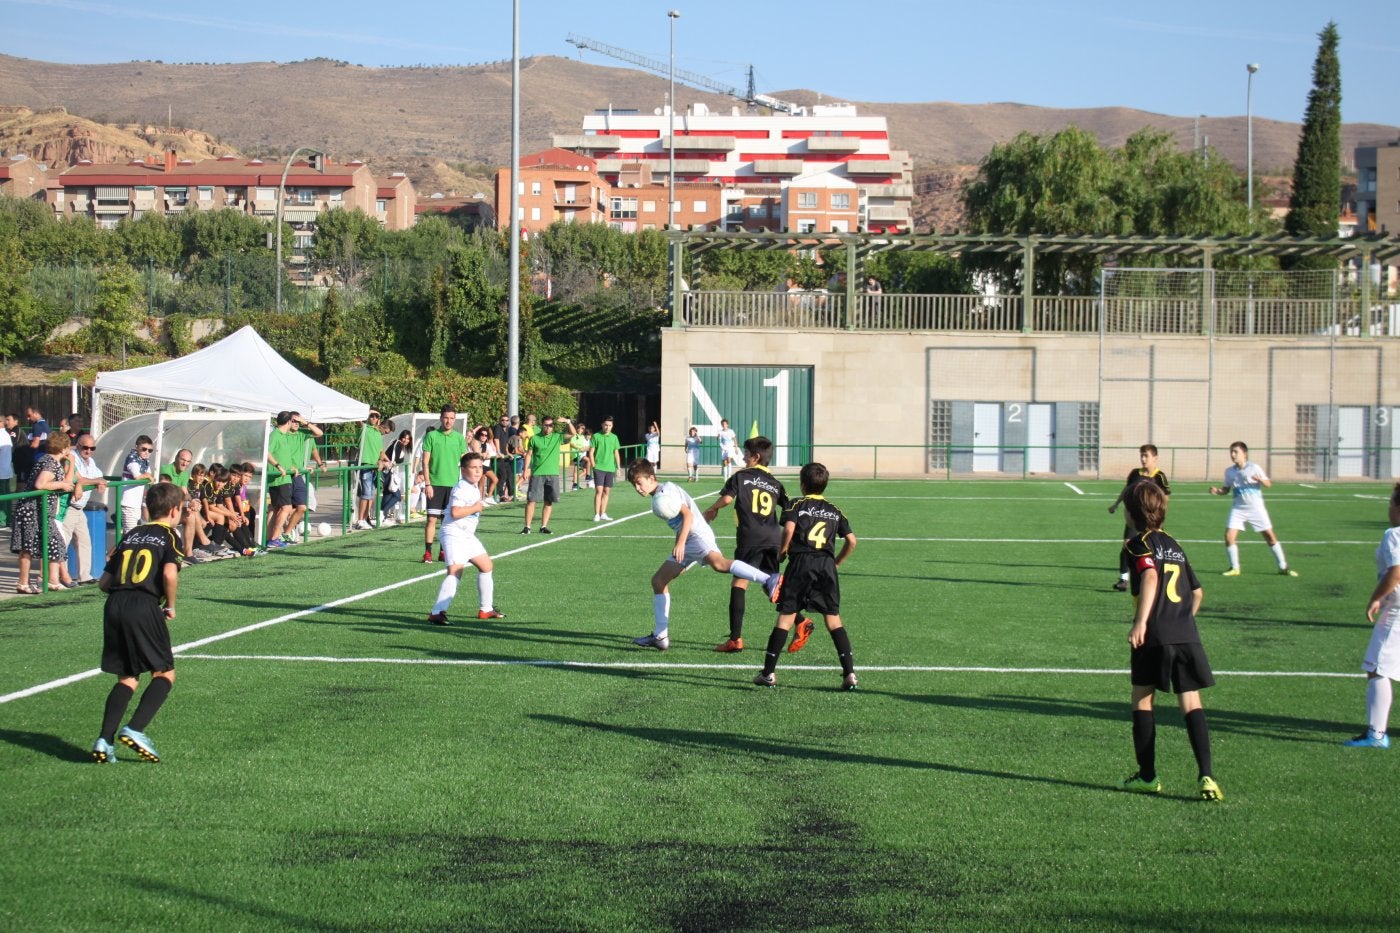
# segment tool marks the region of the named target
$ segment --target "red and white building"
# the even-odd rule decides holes
[[[908,232],[912,221],[912,164],[907,152],[891,149],[886,118],[859,115],[853,104],[819,105],[790,113],[746,114],[737,107],[720,114],[696,103],[675,117],[676,224],[724,230],[831,232]],[[670,173],[670,113],[663,107],[652,114],[606,109],[584,117],[582,134],[555,136],[555,146],[597,159],[596,173],[613,187],[609,222],[625,230],[664,226],[667,214],[665,185]],[[642,204],[657,200],[658,189],[662,208],[652,216]]]

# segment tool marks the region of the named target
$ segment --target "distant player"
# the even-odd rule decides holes
[[[1400,482],[1393,487],[1389,503],[1388,520],[1390,526],[1383,536],[1376,553],[1378,582],[1368,602],[1366,613],[1374,628],[1362,665],[1367,674],[1366,703],[1368,726],[1360,735],[1343,743],[1347,747],[1389,748],[1388,720],[1392,699],[1392,680],[1400,679]]]
[[[726,480],[731,477],[740,460],[737,437],[735,432],[731,428],[727,419],[721,419],[721,429],[716,434],[720,447],[720,454],[723,470],[723,475]]]
[[[1166,495],[1153,483],[1138,483],[1125,500],[1133,526],[1145,530],[1126,544],[1130,565],[1130,583],[1136,607],[1129,635],[1132,694],[1132,731],[1138,770],[1120,785],[1126,790],[1141,793],[1161,793],[1162,786],[1156,775],[1154,694],[1158,689],[1178,693],[1189,741],[1198,766],[1198,793],[1203,800],[1219,801],[1225,796],[1213,777],[1208,725],[1198,692],[1215,682],[1194,621],[1202,601],[1203,591],[1180,544],[1163,530],[1167,506]]]
[[[484,460],[482,453],[473,451],[465,454],[459,459],[461,480],[453,486],[444,508],[440,547],[447,565],[447,572],[427,621],[437,625],[449,626],[447,613],[455,597],[463,570],[469,562],[478,570],[477,583],[479,599],[478,620],[505,618],[504,614],[496,610],[493,605],[494,587],[492,560],[476,534],[480,513],[486,507],[479,487],[484,473]]]
[[[128,530],[109,557],[98,585],[108,596],[104,609],[102,670],[118,677],[106,700],[100,735],[91,748],[96,763],[115,764],[117,742],[135,751],[145,761],[160,762],[160,755],[144,732],[171,692],[175,678],[173,651],[167,622],[175,618],[179,571],[183,558],[175,530],[183,507],[184,491],[169,483],[160,482],[148,487],[144,502],[150,521]],[[139,677],[148,671],[152,675],[128,724],[118,732],[118,726],[139,684]]]
[[[653,499],[652,508],[676,534],[673,550],[652,577],[654,622],[653,634],[633,639],[636,645],[664,651],[669,648],[670,583],[695,564],[702,563],[716,571],[760,583],[770,595],[779,582],[779,575],[766,573],[740,560],[729,561],[719,550],[712,531],[694,500],[679,484],[657,482],[654,465],[649,460],[636,460],[628,468],[626,476],[639,495]],[[674,514],[665,515],[667,502],[678,506]]]
[[[1229,448],[1233,465],[1226,470],[1223,486],[1209,488],[1212,495],[1234,494],[1224,539],[1230,567],[1223,576],[1240,576],[1240,567],[1237,540],[1238,533],[1248,523],[1253,530],[1258,531],[1269,545],[1276,560],[1279,575],[1297,577],[1298,573],[1289,568],[1282,546],[1272,529],[1272,524],[1263,500],[1262,489],[1270,487],[1272,482],[1258,465],[1248,461],[1248,449],[1244,442],[1236,441]]]
[[[783,514],[783,533],[780,556],[787,556],[788,564],[775,591],[779,617],[769,638],[762,670],[753,680],[756,685],[770,687],[776,686],[775,667],[788,635],[803,609],[822,613],[844,674],[840,689],[849,691],[857,688],[858,682],[854,669],[851,645],[840,615],[840,591],[837,569],[855,549],[857,540],[844,514],[823,496],[829,481],[829,472],[822,463],[807,463],[798,474],[803,496],[792,502]],[[838,539],[843,542],[838,554],[835,544]]]
[[[734,557],[768,573],[777,573],[780,566],[779,556],[783,529],[781,517],[789,502],[784,485],[768,471],[774,445],[768,438],[760,436],[745,440],[743,444],[745,468],[732,475],[724,486],[716,503],[704,512],[705,521],[713,523],[721,509],[734,502],[737,527]],[[743,650],[742,631],[748,580],[736,577],[731,586],[729,608],[729,638],[714,649],[724,654]],[[814,627],[811,620],[799,619],[789,652],[798,651],[805,645]]]
[[[1129,473],[1122,490],[1108,509],[1109,514],[1114,514],[1119,504],[1123,502],[1133,487],[1140,482],[1154,482],[1160,487],[1165,495],[1170,496],[1171,492],[1167,476],[1157,468],[1158,450],[1153,444],[1144,444],[1139,448],[1141,467]],[[1128,587],[1129,574],[1126,549],[1120,548],[1119,557],[1120,578],[1114,585],[1113,590],[1126,591]],[[1124,545],[1137,534],[1132,526],[1125,523],[1123,538]]]
[[[701,458],[702,442],[696,426],[690,426],[685,442],[685,457],[688,481],[695,482],[699,480],[699,470]]]

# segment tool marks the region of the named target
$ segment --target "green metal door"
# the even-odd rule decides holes
[[[766,436],[775,443],[773,466],[798,466],[810,461],[812,454],[812,367],[734,366],[698,366],[691,369],[691,422],[705,440],[702,463],[714,465],[719,462],[718,444],[714,441],[722,419],[728,419],[740,442],[754,434]]]

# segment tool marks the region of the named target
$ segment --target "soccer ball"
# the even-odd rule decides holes
[[[332,527],[329,522],[322,521],[316,527],[316,531],[319,536],[324,537],[329,537],[332,533]]]
[[[685,503],[684,496],[673,487],[665,486],[652,495],[652,510],[654,514],[664,520],[669,521],[677,517]]]

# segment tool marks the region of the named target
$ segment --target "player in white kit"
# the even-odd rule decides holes
[[[1223,576],[1240,576],[1240,567],[1237,535],[1247,524],[1262,535],[1274,555],[1280,575],[1298,577],[1297,572],[1289,568],[1282,546],[1272,528],[1272,523],[1263,500],[1262,489],[1270,487],[1272,482],[1262,468],[1248,460],[1248,448],[1242,441],[1236,441],[1228,448],[1233,465],[1225,471],[1224,486],[1209,488],[1212,495],[1232,494],[1233,498],[1225,535],[1225,541],[1229,567]]]
[[[450,625],[446,614],[455,597],[462,573],[466,565],[470,564],[478,570],[477,583],[480,607],[476,618],[484,620],[504,618],[504,614],[495,610],[493,603],[494,592],[493,563],[485,548],[476,535],[480,513],[485,507],[479,486],[484,472],[483,456],[478,452],[468,452],[460,460],[461,480],[452,488],[443,516],[443,522],[439,535],[447,571],[428,621],[438,625]]]
[[[721,419],[721,427],[716,436],[720,445],[720,451],[723,477],[727,480],[741,463],[741,458],[736,434],[731,427],[727,419]]]
[[[1378,583],[1368,602],[1367,617],[1375,626],[1362,665],[1368,677],[1366,694],[1367,728],[1360,735],[1343,743],[1347,747],[1389,748],[1388,719],[1392,698],[1392,681],[1400,678],[1400,484],[1396,484],[1390,498],[1388,515],[1389,525],[1376,552]]]

